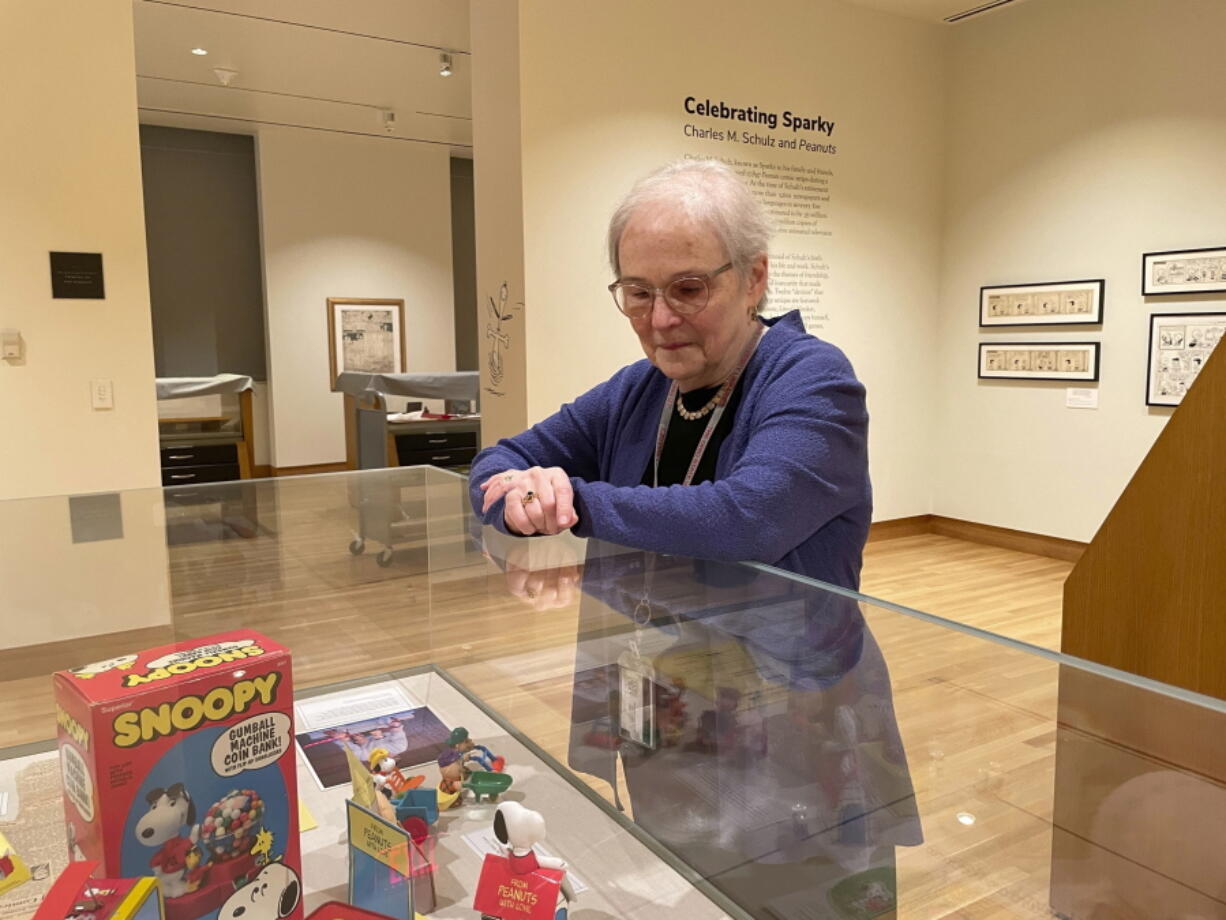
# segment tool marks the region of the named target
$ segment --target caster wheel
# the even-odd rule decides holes
[[[360,555],[365,551],[365,540],[355,539],[348,546],[348,550],[350,554],[355,556]]]
[[[380,552],[376,558],[376,561],[379,566],[385,568],[390,566],[393,561],[393,552],[389,549]]]

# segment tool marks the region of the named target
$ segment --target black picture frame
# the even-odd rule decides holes
[[[1062,281],[980,286],[979,328],[1067,325],[1100,325],[1103,321],[1105,306],[1105,278]],[[1062,294],[1084,295],[1088,313],[1060,313]],[[1050,311],[1036,300],[1036,295],[1052,294]],[[1014,312],[1014,304],[1006,303],[1014,293],[1027,312]],[[1008,312],[998,312],[998,304]]]
[[[1042,341],[1020,342],[978,342],[978,358],[977,373],[979,379],[1029,380],[1090,383],[1099,381],[1101,361],[1101,342]],[[1024,351],[1030,353],[1025,371],[1014,367],[995,369],[988,366],[990,359],[989,352]],[[1072,351],[1088,355],[1087,369],[1064,373],[1060,372],[1058,365],[1062,362],[1061,351]],[[1035,363],[1034,353],[1053,353],[1050,361],[1051,365],[1033,369],[1029,366]]]
[[[1142,297],[1173,296],[1183,294],[1226,294],[1226,247],[1207,247],[1194,249],[1160,251],[1143,253],[1141,265],[1141,285]],[[1182,282],[1176,280],[1178,272],[1168,274],[1161,270],[1165,263],[1180,262],[1205,263],[1219,262],[1214,279],[1206,281]],[[1182,269],[1186,271],[1198,268],[1205,271],[1213,271],[1209,263]],[[1165,280],[1159,275],[1166,275],[1169,280]]]
[[[1203,366],[1226,333],[1226,312],[1182,312],[1178,313],[1153,313],[1150,317],[1146,379],[1146,406],[1172,407],[1178,406]],[[1210,343],[1196,342],[1189,344],[1187,327],[1192,325],[1221,327]],[[1182,329],[1180,341],[1164,343],[1159,336],[1162,325],[1173,331],[1176,327]],[[1162,366],[1163,351],[1177,357],[1182,367],[1175,369]],[[1159,359],[1155,369],[1155,357]]]

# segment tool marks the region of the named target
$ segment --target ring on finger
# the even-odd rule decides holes
[[[537,497],[536,491],[527,491],[521,499],[521,504],[525,506],[535,501]]]

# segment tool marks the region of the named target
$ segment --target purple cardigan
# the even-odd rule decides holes
[[[848,588],[858,588],[862,554],[871,519],[871,491],[867,461],[867,413],[864,389],[841,350],[806,333],[798,310],[765,322],[771,327],[745,370],[742,401],[718,456],[715,481],[689,486],[650,487],[639,484],[653,453],[659,415],[670,381],[645,359],[628,366],[528,430],[485,449],[474,459],[470,476],[470,497],[479,517],[482,500],[479,482],[505,469],[558,466],[570,473],[579,521],[574,534],[644,550],[721,561],[758,561]],[[505,533],[501,500],[482,519]]]

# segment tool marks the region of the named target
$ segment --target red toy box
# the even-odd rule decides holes
[[[243,630],[197,640],[190,640],[58,673],[54,675],[60,756],[69,844],[73,858],[98,860],[104,876],[119,878],[152,875],[160,882],[168,920],[281,920],[302,917],[291,663],[288,650],[251,631]]]

